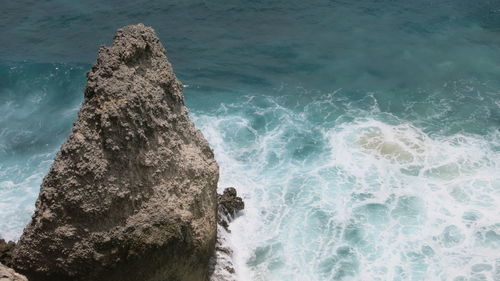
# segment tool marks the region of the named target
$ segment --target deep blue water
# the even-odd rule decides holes
[[[186,86],[186,101],[192,116],[213,147],[221,169],[221,188],[235,185],[246,199],[247,210],[232,225],[231,241],[236,253],[234,258],[238,280],[500,280],[500,85],[500,0],[469,0],[249,1],[83,1],[0,1],[0,238],[17,239],[30,217],[41,181],[57,151],[69,132],[83,97],[85,74],[95,59],[99,45],[110,43],[115,30],[123,25],[142,22],[155,28],[166,48],[177,75]]]

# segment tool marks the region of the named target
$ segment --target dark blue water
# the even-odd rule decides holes
[[[141,22],[154,27],[167,49],[167,54],[178,76],[187,87],[185,93],[187,104],[196,123],[211,143],[221,168],[221,187],[236,185],[245,198],[248,206],[244,215],[234,222],[230,239],[236,252],[234,260],[240,280],[500,280],[500,131],[500,2],[491,0],[468,1],[464,0],[256,1],[155,1],[14,1],[0,0],[0,237],[16,240],[30,217],[41,181],[57,151],[69,132],[83,97],[85,73],[94,61],[99,45],[110,43],[115,30],[124,25]]]

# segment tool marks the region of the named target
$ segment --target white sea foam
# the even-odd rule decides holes
[[[234,245],[232,245],[231,240],[230,232],[222,226],[218,224],[217,227],[217,241],[216,245],[215,254],[211,260],[211,273],[210,280],[215,281],[237,281],[235,273],[234,275],[234,270],[233,257],[234,253],[233,251]],[[219,213],[219,216],[224,214]]]
[[[12,160],[0,163],[0,219],[0,239],[17,241],[18,240],[24,228],[28,222],[35,208],[35,202],[38,195],[40,184],[50,165],[55,154],[55,151],[51,153],[41,153],[22,157]]]
[[[359,202],[351,200],[347,203],[348,217],[361,225],[367,245],[358,246],[361,268],[359,276],[363,280],[428,280],[434,278],[438,280],[450,280],[455,277],[495,280],[499,277],[495,267],[500,260],[498,253],[500,228],[499,222],[500,154],[492,150],[488,141],[483,138],[461,135],[431,138],[420,130],[407,124],[393,126],[374,120],[361,120],[343,125],[330,134],[333,164],[355,177],[356,183],[351,191],[359,193],[370,194],[370,198]],[[379,211],[384,222],[377,221],[374,227],[367,227]],[[355,211],[374,204],[380,205],[380,210]],[[373,254],[376,248],[382,249],[378,254]]]
[[[498,150],[498,131],[485,136],[458,134],[448,136],[430,135],[406,122],[393,118],[389,121],[382,121],[384,115],[367,113],[364,117],[340,117],[332,121],[325,117],[324,123],[309,122],[313,110],[321,112],[320,104],[307,106],[304,111],[297,112],[280,106],[271,97],[260,103],[250,99],[246,104],[221,106],[220,112],[193,116],[213,148],[221,170],[220,187],[235,186],[244,198],[246,205],[245,213],[231,224],[231,233],[226,237],[234,248],[233,262],[239,280],[500,280],[500,204],[500,154]],[[250,109],[252,114],[242,114],[242,110]]]
[[[29,218],[34,210],[34,206],[33,202],[36,195],[33,186],[37,186],[43,177],[43,173],[36,173],[16,182],[9,180],[0,181],[0,190],[2,195],[0,198],[0,217],[8,218],[0,221],[0,238],[14,241],[18,239]],[[0,172],[0,178],[2,178],[2,174],[16,170],[16,167],[10,169],[6,169],[2,172]]]

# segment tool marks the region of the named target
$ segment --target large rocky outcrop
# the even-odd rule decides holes
[[[153,29],[140,24],[122,28],[117,31],[111,46],[100,48],[97,61],[89,72],[84,101],[72,132],[58,154],[48,174],[44,179],[31,223],[27,226],[14,251],[13,262],[16,270],[26,275],[30,281],[88,280],[97,281],[145,281],[188,280],[199,281],[208,279],[208,263],[216,242],[218,168],[208,143],[190,120],[183,100],[182,85],[177,79],[165,55],[165,51]]]

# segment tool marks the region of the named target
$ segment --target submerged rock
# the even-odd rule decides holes
[[[16,273],[13,269],[9,268],[1,263],[0,264],[0,281],[27,281],[26,277],[21,275],[21,274]]]
[[[102,281],[118,280],[123,281],[207,280],[209,259],[214,250],[216,240],[218,167],[208,143],[190,120],[183,100],[182,85],[174,74],[163,47],[153,29],[140,24],[125,27],[117,31],[111,46],[100,48],[97,61],[89,72],[85,98],[71,134],[62,147],[42,184],[32,221],[25,229],[14,252],[14,268],[33,281],[85,280]]]

